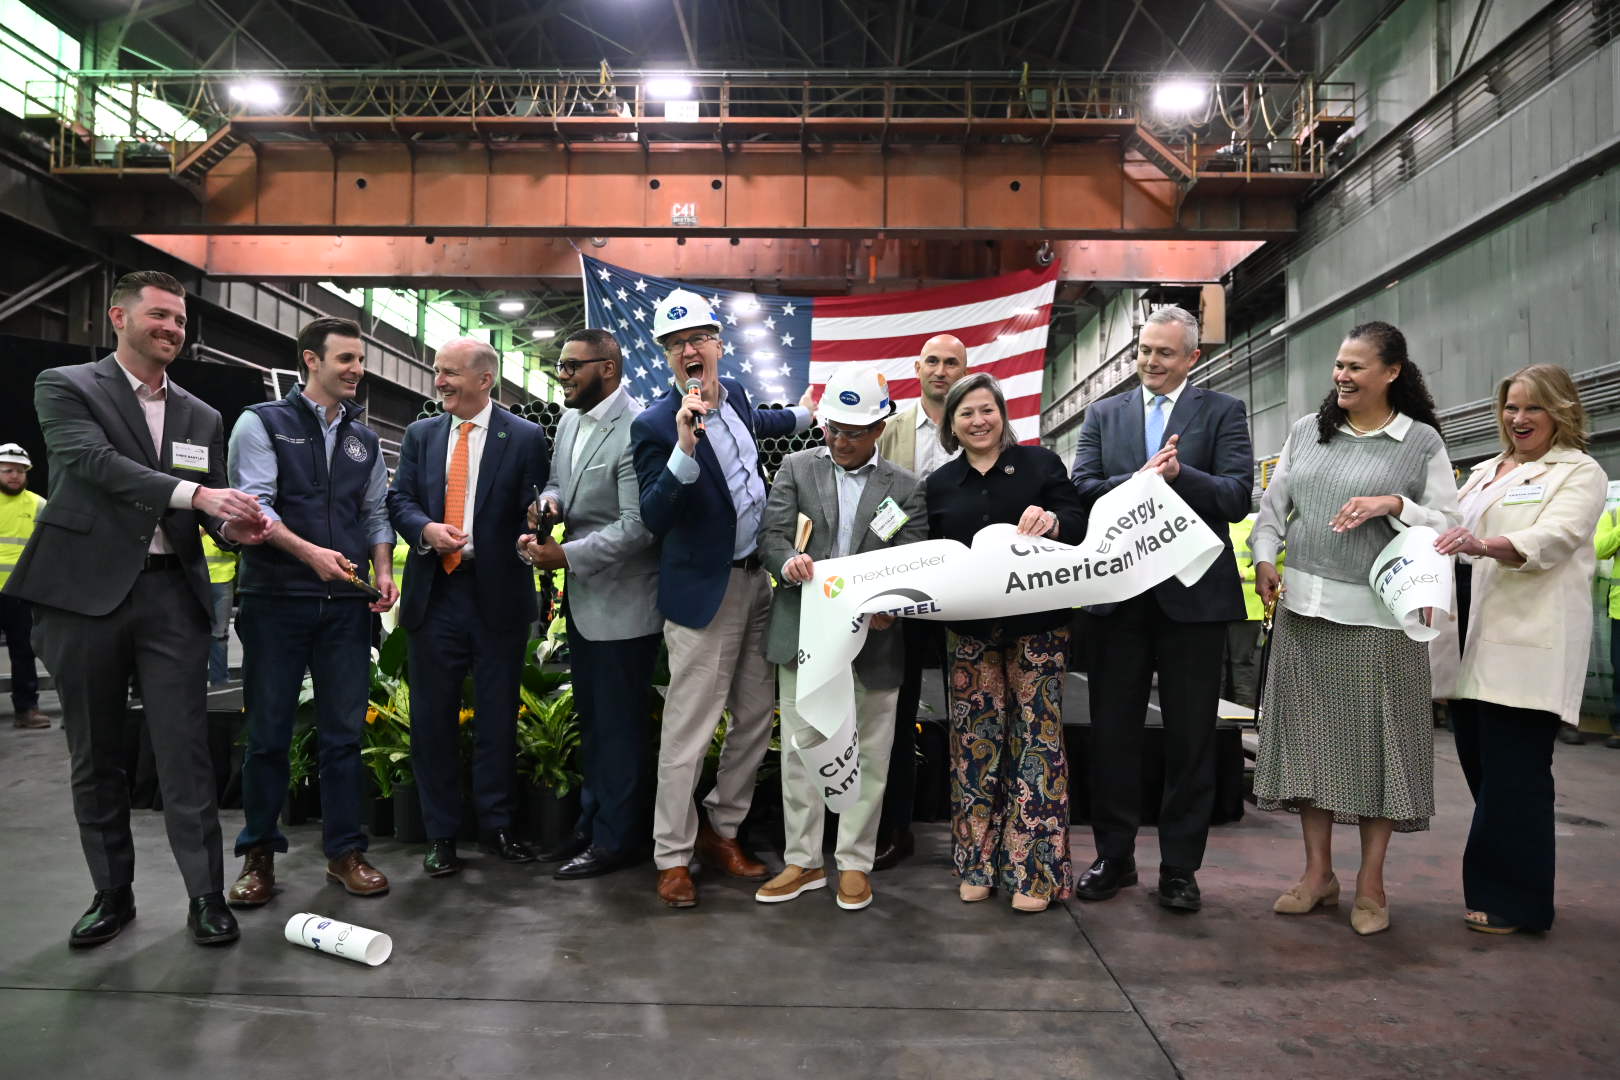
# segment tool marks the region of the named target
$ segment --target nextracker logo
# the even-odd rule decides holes
[[[848,584],[853,585],[876,581],[941,565],[945,562],[945,555],[925,555],[901,563],[889,564],[873,570],[849,575]]]

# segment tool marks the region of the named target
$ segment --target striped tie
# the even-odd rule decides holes
[[[458,530],[463,529],[463,518],[468,485],[469,461],[469,435],[475,424],[471,421],[464,421],[458,427],[459,437],[452,456],[446,490],[445,513],[445,523]],[[441,556],[441,562],[446,573],[453,573],[462,561],[460,550]]]

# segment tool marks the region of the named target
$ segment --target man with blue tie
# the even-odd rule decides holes
[[[399,621],[406,633],[412,726],[411,757],[429,843],[423,870],[434,878],[456,873],[462,867],[455,846],[462,815],[458,721],[463,681],[472,672],[476,704],[472,774],[473,797],[482,848],[509,862],[532,861],[533,854],[512,831],[519,686],[529,628],[538,616],[532,569],[519,559],[515,541],[526,529],[526,509],[547,478],[548,452],[543,430],[492,402],[500,358],[486,342],[462,337],[440,346],[435,359],[435,384],[444,412],[408,426],[387,503],[394,527],[410,546]]]
[[[1138,880],[1133,850],[1140,818],[1143,729],[1153,678],[1156,672],[1164,734],[1165,775],[1158,829],[1160,845],[1159,904],[1172,910],[1197,911],[1202,901],[1195,875],[1205,851],[1215,789],[1214,733],[1227,621],[1245,618],[1240,581],[1226,527],[1250,511],[1253,468],[1252,448],[1242,401],[1189,385],[1186,378],[1200,356],[1198,320],[1184,309],[1168,305],[1151,313],[1141,331],[1136,355],[1141,390],[1109,397],[1089,407],[1080,434],[1071,478],[1088,505],[1138,471],[1154,469],[1226,543],[1225,549],[1201,579],[1188,587],[1174,578],[1131,600],[1086,608],[1091,732],[1089,763],[1092,825],[1098,857],[1077,883],[1076,896],[1104,901]]]
[[[672,678],[663,713],[654,822],[654,851],[660,901],[673,908],[695,907],[698,897],[688,869],[695,852],[710,866],[747,880],[764,880],[768,869],[743,851],[735,837],[751,803],[756,771],[769,744],[775,695],[771,665],[764,657],[772,591],[757,546],[767,496],[757,439],[806,431],[811,422],[808,388],[796,409],[755,409],[740,382],[719,376],[720,323],[704,297],[677,288],[654,311],[654,337],[666,350],[677,389],[652,404],[634,420],[631,437],[643,524],[662,541],[658,593]],[[724,709],[731,713],[714,788],[704,801],[708,821],[700,826],[693,796],[704,757]]]

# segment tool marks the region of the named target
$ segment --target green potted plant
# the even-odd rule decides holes
[[[579,786],[582,779],[578,761],[581,733],[567,671],[550,662],[561,646],[566,628],[561,617],[552,622],[545,638],[529,642],[528,661],[523,672],[517,721],[518,771],[523,782],[529,834],[544,847],[557,847],[573,828],[579,814]]]
[[[306,673],[300,690],[293,733],[288,749],[289,785],[284,820],[287,825],[300,825],[321,816],[318,747],[312,678]]]
[[[377,826],[385,815],[396,839],[406,843],[421,843],[427,838],[410,762],[410,699],[406,668],[406,632],[400,627],[390,632],[374,655],[362,755],[376,793],[372,814],[373,835],[383,835]]]

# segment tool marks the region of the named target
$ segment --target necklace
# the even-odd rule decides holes
[[[1345,417],[1345,423],[1353,429],[1359,435],[1370,435],[1382,430],[1392,422],[1396,415],[1396,411],[1392,408],[1386,417],[1378,426],[1365,430],[1356,425],[1347,413]]]

